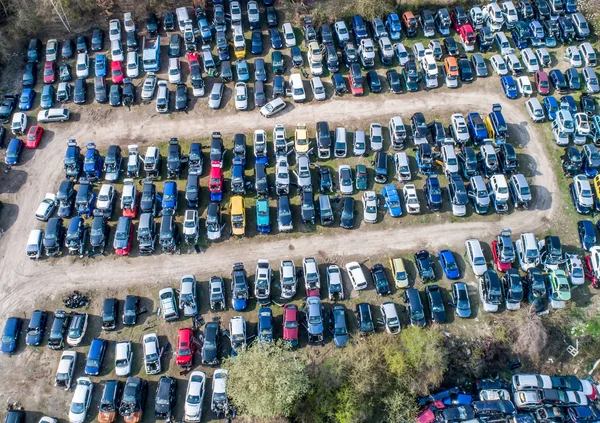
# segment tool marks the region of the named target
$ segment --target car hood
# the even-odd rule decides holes
[[[57,238],[49,239],[44,237],[43,244],[46,248],[52,248],[56,246],[57,246]]]
[[[323,325],[322,323],[316,324],[310,324],[309,322],[308,328],[308,332],[311,334],[321,334],[323,331]]]
[[[216,361],[217,359],[217,349],[207,349],[203,348],[202,351],[202,358],[203,362],[211,363]]]
[[[247,304],[247,300],[245,299],[234,299],[233,302],[233,309],[237,311],[245,309]]]
[[[344,347],[347,343],[349,339],[349,335],[338,335],[334,336],[334,343],[336,347]]]
[[[11,353],[15,351],[16,346],[16,342],[14,341],[10,342],[2,342],[0,350],[3,353]]]
[[[29,345],[38,345],[41,341],[42,338],[41,333],[36,333],[38,334],[27,334],[26,339],[26,343]]]
[[[114,243],[114,248],[117,249],[125,249],[128,245],[129,241],[128,239],[120,240],[115,238]]]

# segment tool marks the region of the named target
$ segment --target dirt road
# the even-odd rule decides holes
[[[463,252],[464,240],[472,236],[489,239],[502,227],[511,227],[516,234],[526,231],[540,231],[548,227],[554,213],[560,209],[556,178],[543,147],[544,140],[529,119],[521,101],[508,102],[500,93],[486,93],[478,87],[477,93],[464,89],[441,96],[438,90],[411,96],[354,98],[346,97],[319,103],[289,107],[283,115],[271,120],[262,119],[257,112],[235,114],[201,111],[172,118],[139,114],[139,119],[131,119],[123,109],[121,118],[117,119],[115,109],[83,109],[77,122],[50,126],[47,139],[38,151],[26,151],[24,166],[10,171],[10,189],[1,193],[8,221],[4,235],[0,241],[1,268],[0,273],[0,312],[3,317],[16,310],[27,310],[37,297],[54,295],[71,288],[92,289],[108,285],[113,286],[167,284],[178,279],[183,273],[193,273],[202,281],[212,274],[228,274],[234,261],[245,261],[251,267],[258,258],[266,258],[275,263],[283,257],[297,259],[323,251],[334,255],[357,254],[367,256],[389,251],[413,250],[425,247],[434,250],[447,246]],[[75,138],[83,142],[94,141],[101,146],[118,142],[124,146],[133,141],[141,143],[163,141],[173,136],[183,138],[206,137],[215,129],[226,135],[262,128],[269,130],[278,122],[290,128],[303,121],[312,126],[317,120],[326,120],[333,126],[371,119],[384,123],[391,115],[400,114],[406,119],[416,111],[448,117],[457,110],[476,110],[486,114],[494,103],[502,103],[505,117],[510,124],[511,137],[526,146],[527,152],[533,159],[532,168],[534,201],[530,210],[517,212],[497,220],[494,224],[468,221],[431,226],[404,227],[401,220],[391,229],[356,230],[326,237],[317,235],[268,237],[229,241],[211,246],[203,254],[174,256],[156,255],[149,257],[121,258],[114,256],[82,260],[71,258],[30,262],[24,254],[27,235],[35,223],[33,215],[45,192],[55,190],[56,182],[63,178],[62,159],[67,138]]]

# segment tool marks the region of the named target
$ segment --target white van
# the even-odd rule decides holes
[[[473,272],[476,276],[480,276],[484,274],[488,269],[485,257],[480,242],[476,238],[472,238],[465,241],[465,245],[467,253],[468,262],[471,267]]]
[[[345,127],[338,127],[335,129],[334,148],[334,156],[337,158],[342,158],[346,157],[347,153],[347,132]]]
[[[402,182],[410,181],[412,178],[412,176],[407,155],[405,152],[399,152],[394,154],[393,159],[395,167],[395,171],[397,179]]]
[[[526,108],[529,115],[534,122],[543,122],[545,119],[545,115],[542,106],[537,98],[530,98],[526,103]]]
[[[292,97],[294,102],[304,102],[306,99],[306,95],[301,75],[297,73],[295,73],[290,76],[289,83],[292,93]]]
[[[188,12],[186,8],[187,7],[180,7],[176,9],[176,11],[177,21],[179,26],[179,30],[183,33],[185,28],[185,22],[190,19],[189,18]]]
[[[287,22],[283,24],[282,29],[285,45],[287,48],[296,46],[296,40],[292,25],[288,22]]]
[[[27,243],[26,250],[26,254],[31,260],[39,259],[41,255],[42,251],[42,247],[43,231],[39,229],[35,229],[30,232]]]
[[[525,271],[538,265],[540,257],[539,254],[538,244],[533,233],[523,233],[517,241],[516,240],[515,247],[519,264],[522,270]]]

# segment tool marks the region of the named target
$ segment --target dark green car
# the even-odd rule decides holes
[[[280,51],[273,51],[271,55],[273,72],[276,75],[282,75],[285,71],[285,67],[283,57]]]
[[[356,167],[355,171],[356,177],[355,183],[357,191],[358,190],[366,190],[368,185],[367,170],[366,166],[362,164],[357,164]]]

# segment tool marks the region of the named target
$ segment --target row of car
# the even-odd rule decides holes
[[[416,419],[416,423],[453,422],[457,421],[473,423],[488,421],[513,421],[517,423],[586,422],[597,422],[600,417],[600,411],[597,406],[598,386],[589,375],[582,380],[572,375],[551,376],[540,374],[528,374],[518,373],[508,382],[498,378],[492,379],[481,379],[476,382],[472,391],[455,387],[421,398],[419,402],[421,410]]]

